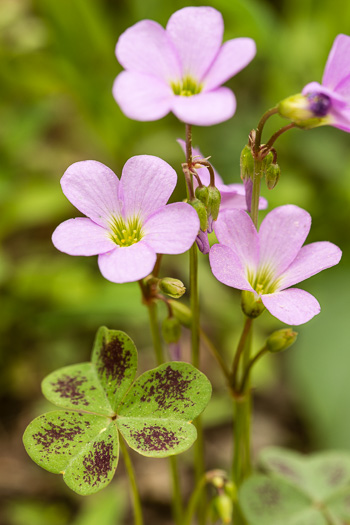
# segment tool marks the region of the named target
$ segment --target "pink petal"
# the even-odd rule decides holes
[[[226,285],[236,289],[254,291],[247,280],[245,269],[236,253],[227,246],[220,244],[215,244],[211,249],[209,255],[210,266],[214,276],[221,282]]]
[[[317,300],[309,293],[303,290],[295,288],[289,289],[271,294],[263,295],[261,297],[263,304],[271,314],[284,323],[291,325],[299,325],[307,322],[320,312],[320,306]]]
[[[214,226],[215,232],[218,239],[221,244],[228,246],[234,251],[239,260],[242,267],[245,271],[249,270],[255,272],[258,263],[259,255],[258,235],[254,225],[250,217],[245,211],[237,209],[221,211]]]
[[[329,97],[332,103],[332,107],[339,109],[345,108],[347,105],[347,101],[344,96],[337,92],[316,82],[311,82],[304,87],[302,91],[302,95],[306,95],[314,93],[323,94]]]
[[[303,246],[294,260],[284,273],[280,276],[279,287],[281,289],[287,288],[312,276],[327,268],[334,266],[340,261],[342,253],[338,247],[332,243],[326,241],[322,242],[317,242]]]
[[[309,232],[311,224],[311,218],[308,212],[294,205],[285,205],[274,209],[266,216],[259,229],[260,258],[259,266],[263,268],[266,264],[276,275],[280,275],[292,262],[295,259]]]
[[[168,114],[171,108],[171,101],[175,96],[170,87],[164,82],[154,77],[148,75],[126,71],[124,71],[116,77],[113,87],[113,96],[123,112],[129,118],[140,121],[149,121],[158,120]]]
[[[120,205],[118,195],[119,181],[116,175],[106,166],[99,162],[90,160],[75,163],[68,168],[61,179],[61,184],[63,192],[70,202],[80,211],[101,226],[108,226],[108,222],[111,215],[120,213]]]
[[[256,53],[256,46],[254,41],[249,38],[238,38],[228,41],[223,44],[210,69],[205,76],[203,81],[205,91],[210,90],[219,86],[235,75],[250,63]]]
[[[195,210],[189,205],[185,203],[174,203],[163,207],[149,217],[142,228],[145,235],[143,239],[156,253],[171,254],[178,254],[187,251],[194,243],[200,226],[198,216]]]
[[[57,227],[52,236],[52,241],[55,247],[59,250],[70,255],[87,256],[96,255],[113,250],[117,246],[109,237],[106,229],[96,224],[89,219],[85,218],[77,218],[68,220],[62,223]]]
[[[175,96],[172,101],[172,110],[177,117],[182,121],[188,124],[203,126],[208,126],[220,123],[227,120],[233,116],[236,108],[236,101],[233,92],[227,88],[223,87],[210,92],[206,92],[187,97],[183,96]]]
[[[130,158],[124,165],[121,178],[121,193],[125,207],[123,212],[125,217],[129,217],[138,216],[143,223],[147,217],[166,204],[176,185],[177,179],[177,175],[174,169],[166,162],[158,157],[147,155],[140,155]]]
[[[327,60],[322,82],[325,86],[336,90],[339,83],[350,74],[350,65],[349,61],[350,51],[350,37],[340,33],[335,39]]]
[[[332,110],[330,113],[330,125],[347,132],[350,132],[350,105],[346,110],[338,111]]]
[[[178,56],[174,46],[164,28],[155,21],[147,20],[143,20],[130,27],[120,36],[116,46],[116,56],[121,65],[127,70],[157,77],[168,83],[172,80],[181,77],[181,68]]]
[[[142,279],[151,273],[154,267],[156,260],[156,254],[148,245],[141,241],[128,247],[123,247],[115,246],[114,251],[99,255],[98,262],[101,273],[106,279],[112,282],[119,283],[133,282]]]
[[[169,20],[166,29],[179,55],[183,70],[183,75],[189,75],[199,82],[201,81],[207,71],[210,67],[218,52],[222,41],[224,28],[222,16],[217,10],[211,7],[186,7],[172,14]]]

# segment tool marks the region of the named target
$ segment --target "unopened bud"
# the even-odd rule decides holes
[[[175,316],[165,318],[162,324],[162,335],[165,342],[169,344],[172,343],[176,343],[180,339],[181,333],[181,326],[179,321]]]
[[[328,110],[330,107],[330,100],[327,95],[319,94],[314,94],[306,95],[298,94],[287,98],[281,101],[278,106],[278,111],[280,115],[293,121],[296,125],[305,129],[309,129],[329,123],[327,116]]]
[[[209,197],[208,202],[208,215],[211,215],[213,220],[217,220],[219,212],[221,200],[221,196],[220,192],[216,187],[210,186],[208,188]]]
[[[254,159],[250,146],[246,145],[243,149],[241,153],[240,160],[241,178],[243,182],[248,179],[253,178],[254,170]]]
[[[168,302],[171,307],[173,314],[178,320],[180,324],[186,327],[191,327],[192,319],[192,312],[190,308],[184,304],[178,301],[173,300],[169,300]]]
[[[180,280],[173,278],[167,277],[160,280],[158,284],[160,291],[165,294],[173,298],[177,299],[183,296],[186,291],[184,284]]]
[[[237,501],[237,489],[235,484],[231,481],[227,481],[225,484],[224,489],[225,493],[234,501]]]
[[[243,311],[245,315],[253,319],[257,317],[264,311],[265,307],[262,302],[261,298],[253,292],[248,291],[244,290],[241,296],[241,306]]]
[[[268,189],[270,190],[274,189],[277,184],[279,180],[281,171],[279,165],[277,164],[272,163],[266,168],[265,177],[266,184]]]
[[[208,204],[209,196],[208,187],[204,186],[198,186],[195,190],[195,195],[198,200],[200,200],[206,207]]]
[[[207,209],[205,205],[200,200],[196,198],[195,200],[189,201],[189,203],[196,211],[198,215],[200,223],[200,228],[202,231],[206,231],[208,226],[207,211]]]
[[[286,328],[274,332],[267,338],[266,345],[267,349],[271,352],[279,352],[284,350],[291,346],[296,340],[298,334],[290,328]]]
[[[217,496],[213,500],[213,506],[219,519],[225,524],[230,524],[232,520],[233,506],[233,502],[231,498],[227,494],[223,492]]]

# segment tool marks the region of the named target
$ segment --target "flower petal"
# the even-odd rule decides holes
[[[350,65],[349,61],[350,49],[350,37],[340,33],[335,39],[327,60],[322,81],[324,85],[332,89],[337,89],[338,84],[346,77],[350,74]]]
[[[168,83],[173,79],[181,77],[181,67],[177,53],[175,48],[165,29],[155,21],[147,20],[143,20],[130,27],[120,36],[116,46],[116,56],[121,65],[127,70],[154,76]]]
[[[222,87],[210,92],[206,92],[191,96],[175,96],[172,100],[172,110],[177,117],[182,121],[188,124],[203,126],[208,126],[220,123],[229,119],[234,115],[236,107],[236,100],[232,91],[228,88]]]
[[[96,255],[110,251],[116,247],[115,243],[108,237],[108,231],[104,228],[96,224],[88,218],[78,218],[68,220],[62,223],[57,227],[52,236],[52,241],[55,247],[59,250],[70,255],[87,256]]]
[[[276,208],[269,213],[262,222],[259,231],[260,255],[259,267],[268,266],[274,272],[276,276],[281,274],[292,262],[296,257],[309,232],[311,224],[311,218],[308,212],[294,205],[284,205]]]
[[[303,290],[294,288],[270,294],[262,295],[261,298],[264,305],[274,317],[287,324],[292,325],[299,325],[307,322],[320,312],[320,305],[314,296]]]
[[[143,229],[145,235],[143,239],[156,253],[171,254],[179,254],[188,250],[194,243],[200,226],[198,216],[195,210],[189,205],[185,203],[174,203],[163,207],[149,217],[145,223]]]
[[[99,255],[98,262],[101,273],[106,279],[112,282],[119,283],[133,282],[142,279],[151,273],[154,267],[156,260],[156,253],[145,243],[141,241],[128,247],[118,247],[117,245],[113,251]]]
[[[348,109],[340,111],[332,110],[330,113],[330,125],[347,132],[350,132],[350,107],[349,105]]]
[[[258,234],[250,217],[245,211],[237,209],[221,211],[214,227],[215,233],[220,243],[230,247],[235,253],[239,260],[246,273],[249,270],[255,273],[258,264],[259,254]]]
[[[113,87],[113,96],[123,112],[129,118],[140,121],[149,121],[158,120],[168,114],[171,108],[171,100],[175,97],[170,87],[165,83],[152,76],[126,71],[124,71],[116,77]]]
[[[210,90],[219,86],[235,75],[250,63],[256,53],[256,46],[254,40],[247,38],[238,38],[228,41],[223,44],[211,67],[205,76],[204,81],[204,91]]]
[[[125,164],[122,171],[121,182],[121,195],[125,206],[123,212],[125,217],[129,217],[138,216],[143,223],[150,215],[166,204],[176,185],[177,179],[177,175],[174,169],[165,161],[155,156],[147,155],[138,155],[130,158]]]
[[[214,275],[219,281],[228,286],[242,290],[254,291],[246,279],[245,269],[236,253],[230,248],[221,244],[216,244],[210,249],[209,258],[211,269]]]
[[[169,20],[166,29],[179,55],[183,70],[183,76],[189,75],[200,82],[215,58],[219,50],[223,36],[224,26],[222,16],[217,10],[211,7],[186,7],[172,14]]]
[[[334,266],[340,261],[342,253],[338,247],[332,243],[325,241],[321,242],[316,242],[302,247],[297,256],[284,273],[280,276],[279,289],[287,288],[312,276],[327,268]]]
[[[89,160],[75,163],[68,168],[61,179],[61,184],[63,192],[68,199],[78,210],[86,215],[96,223],[102,226],[108,226],[108,222],[111,214],[120,214],[120,205],[118,196],[119,180],[112,170],[100,162]]]

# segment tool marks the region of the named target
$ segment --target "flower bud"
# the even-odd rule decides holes
[[[227,481],[225,484],[224,489],[225,493],[234,501],[237,501],[237,488],[235,484],[231,481]]]
[[[165,318],[162,324],[162,335],[165,342],[169,344],[172,343],[176,343],[180,339],[181,333],[181,326],[179,320],[174,316]]]
[[[190,308],[184,304],[178,301],[173,300],[169,300],[168,302],[172,309],[173,315],[177,318],[181,325],[185,326],[186,327],[191,327],[192,319],[192,312]]]
[[[212,219],[215,221],[218,217],[220,206],[221,200],[221,196],[220,192],[216,187],[210,186],[208,188],[209,197],[208,202],[208,215],[211,215]]]
[[[290,328],[286,328],[274,332],[269,336],[266,342],[266,346],[269,351],[274,353],[282,351],[286,349],[292,345],[296,340],[298,334]]]
[[[241,296],[241,307],[243,311],[246,316],[254,319],[260,315],[264,311],[265,307],[262,302],[261,298],[253,292],[248,291],[244,290]]]
[[[278,106],[278,111],[280,115],[293,121],[296,125],[305,129],[309,129],[323,125],[328,123],[327,114],[328,109],[330,106],[330,99],[326,95],[320,94],[311,94],[306,96],[301,94],[296,94],[281,101]]]
[[[184,284],[180,280],[173,278],[167,277],[160,280],[158,284],[160,291],[164,294],[176,299],[182,297],[186,291]]]
[[[280,177],[280,172],[281,172],[280,168],[278,164],[271,163],[266,169],[265,174],[265,179],[267,187],[270,190],[274,189],[278,182]]]
[[[207,230],[208,224],[207,213],[207,209],[205,205],[200,200],[196,198],[195,200],[189,201],[189,203],[196,211],[198,215],[200,223],[200,229],[205,232]]]
[[[198,200],[199,200],[206,206],[208,205],[209,197],[208,187],[204,186],[198,186],[195,190],[195,195]]]
[[[231,498],[224,492],[214,498],[212,503],[216,513],[220,520],[225,524],[230,524],[232,520],[233,506],[233,502]]]
[[[246,145],[243,149],[241,153],[240,160],[241,178],[243,182],[249,178],[253,178],[254,170],[254,160],[250,146]]]

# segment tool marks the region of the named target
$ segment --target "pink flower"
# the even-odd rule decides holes
[[[73,205],[88,217],[67,220],[58,226],[52,236],[52,241],[56,248],[70,255],[90,256],[99,255],[98,262],[101,273],[107,279],[113,282],[120,283],[135,281],[143,278],[152,272],[156,259],[156,253],[177,254],[185,252],[192,246],[199,229],[199,222],[196,212],[190,205],[183,203],[166,204],[177,182],[176,172],[164,161],[154,156],[142,155],[130,158],[124,166],[120,181],[108,167],[96,161],[77,162],[68,168],[61,180],[63,192]]]
[[[211,7],[185,7],[171,16],[165,29],[153,20],[143,20],[128,29],[120,36],[116,48],[117,59],[125,69],[116,79],[113,88],[114,97],[124,113],[130,118],[142,121],[152,121],[162,118],[171,111],[181,120],[189,124],[204,125],[212,125],[225,121],[233,116],[236,106],[235,97],[231,90],[221,85],[245,67],[254,58],[256,50],[254,41],[248,38],[239,38],[227,41],[221,46],[224,28],[222,16],[217,10]]]
[[[248,214],[241,210],[227,210],[220,215],[215,226],[215,231],[220,243],[213,246],[210,252],[210,262],[213,273],[220,282],[238,289],[253,292],[271,314],[283,322],[292,325],[298,325],[306,322],[320,312],[319,303],[312,295],[300,289],[289,287],[306,279],[317,273],[338,263],[341,257],[341,249],[329,242],[317,242],[302,246],[308,234],[311,224],[311,217],[305,210],[293,205],[286,205],[274,209],[264,218],[258,233]]]

